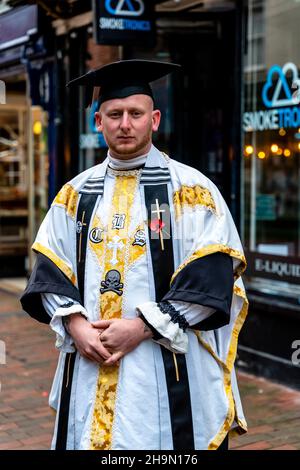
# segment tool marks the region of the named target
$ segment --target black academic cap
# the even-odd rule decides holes
[[[131,60],[124,60],[111,63],[103,66],[97,69],[91,70],[87,73],[79,77],[68,82],[67,87],[78,86],[85,86],[87,91],[86,100],[86,106],[90,105],[93,101],[98,101],[99,105],[105,101],[116,98],[123,98],[135,94],[145,94],[153,97],[150,83],[180,68],[179,64],[149,60],[133,59]]]

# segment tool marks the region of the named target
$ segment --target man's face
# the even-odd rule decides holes
[[[95,113],[97,129],[102,132],[110,151],[111,155],[118,158],[129,159],[146,153],[150,150],[152,139],[152,132],[157,131],[160,121],[160,110],[153,110],[153,101],[149,96],[141,94],[137,94],[121,99],[114,99],[106,101],[101,105],[99,112]]]

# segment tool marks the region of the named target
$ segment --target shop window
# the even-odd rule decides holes
[[[21,255],[27,255],[27,231],[28,215],[27,192],[27,172],[26,151],[25,147],[26,141],[26,110],[25,106],[1,105],[0,110],[0,217],[1,221],[0,230],[0,256]]]
[[[300,12],[300,3],[293,0],[279,0],[275,2],[268,0],[258,2],[250,0],[248,20],[248,43],[244,74],[245,91],[243,124],[244,130],[244,239],[248,252],[248,288],[268,294],[280,296],[280,301],[288,301],[296,304],[300,303],[300,106],[299,102],[300,66],[300,54],[298,45]]]
[[[33,106],[29,109],[23,97],[16,97],[8,94],[8,103],[0,106],[0,253],[1,265],[0,274],[5,275],[21,275],[28,269],[32,268],[33,262],[31,247],[32,242],[48,208],[48,176],[47,113],[37,106]]]

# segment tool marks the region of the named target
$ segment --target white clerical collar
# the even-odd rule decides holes
[[[148,153],[143,155],[126,160],[118,159],[110,155],[109,151],[108,150],[109,167],[115,170],[128,170],[136,168],[138,168],[144,165],[148,156]]]

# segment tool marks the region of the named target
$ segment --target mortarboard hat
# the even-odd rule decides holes
[[[103,66],[97,69],[91,70],[87,73],[79,77],[68,82],[67,87],[80,86],[85,86],[87,90],[86,99],[86,106],[88,106],[94,101],[98,101],[99,105],[108,100],[118,98],[123,98],[135,94],[145,94],[153,97],[150,82],[154,81],[180,68],[179,64],[149,60],[134,59],[130,60],[124,60],[111,63]]]

